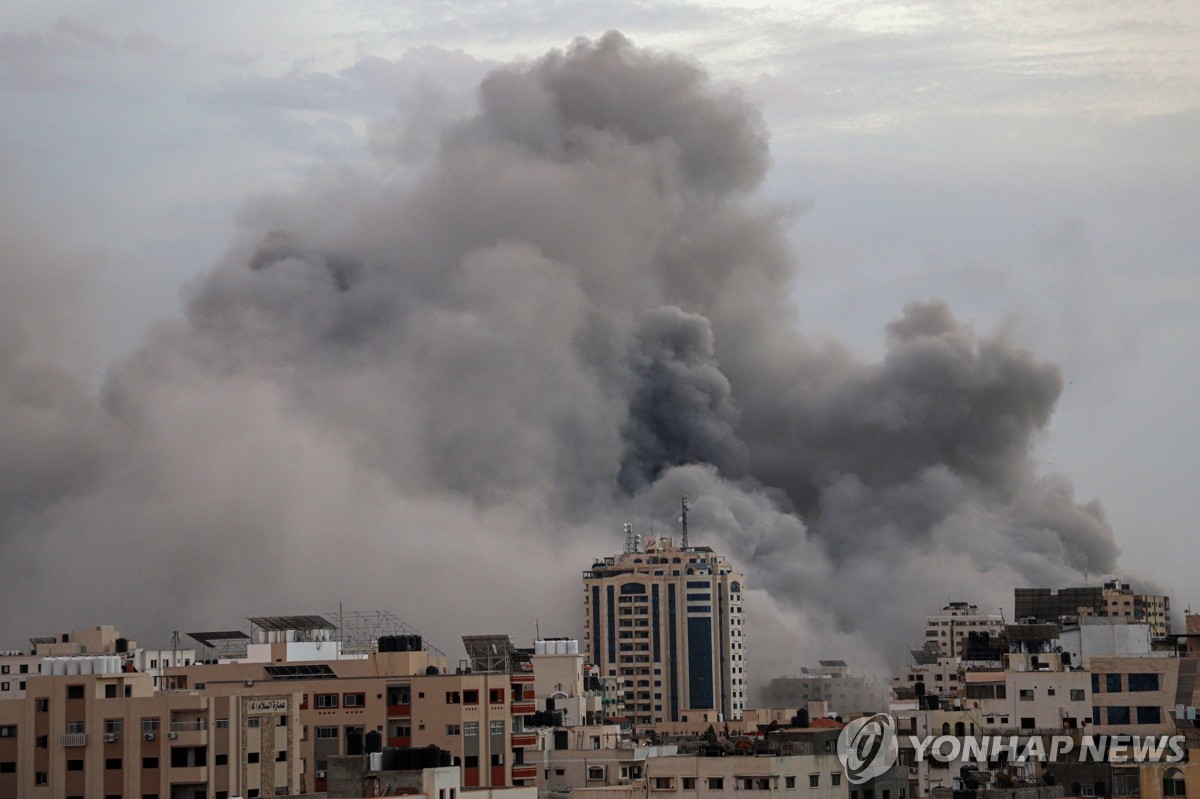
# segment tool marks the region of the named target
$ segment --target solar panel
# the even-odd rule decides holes
[[[298,630],[334,630],[338,626],[319,615],[299,615],[297,616],[283,616],[249,617],[248,620],[254,625],[264,630],[275,631]]]
[[[297,664],[299,665],[266,666],[265,670],[272,679],[278,680],[323,679],[337,678],[337,676],[329,666],[324,664]]]
[[[251,637],[246,632],[234,630],[235,631],[220,631],[198,632],[186,633],[189,637],[205,646],[217,648],[217,644],[238,641],[247,640]]]

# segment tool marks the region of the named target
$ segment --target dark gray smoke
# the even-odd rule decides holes
[[[1040,476],[1030,457],[1063,387],[1060,372],[1001,336],[976,335],[938,301],[910,304],[888,330],[888,355],[870,364],[833,345],[811,345],[796,330],[788,297],[796,268],[783,234],[790,213],[755,197],[769,163],[765,125],[754,107],[682,59],[637,49],[616,33],[488,76],[481,88],[479,113],[443,132],[437,156],[414,181],[390,170],[327,169],[294,197],[259,199],[243,213],[243,232],[220,263],[189,290],[184,316],[153,329],[138,352],[111,369],[100,403],[61,370],[5,349],[0,407],[0,560],[11,565],[3,585],[7,638],[108,620],[145,637],[194,626],[223,628],[247,614],[380,606],[397,611],[447,647],[456,634],[505,630],[527,640],[539,615],[543,631],[578,634],[578,571],[619,547],[621,522],[666,534],[682,492],[693,498],[692,538],[724,551],[747,572],[753,593],[751,638],[754,675],[761,679],[824,655],[843,655],[867,666],[898,661],[926,613],[959,596],[992,608],[1009,602],[1013,585],[1067,583],[1114,568],[1115,546],[1099,505],[1077,503],[1065,478]],[[36,266],[19,256],[5,261],[6,282]],[[13,306],[4,319],[30,321],[29,308]]]

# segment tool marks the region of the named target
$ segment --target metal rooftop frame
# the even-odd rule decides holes
[[[231,658],[245,655],[250,636],[244,632],[236,630],[230,631],[212,631],[187,633],[188,636],[205,647],[214,650],[222,657]]]
[[[476,635],[461,637],[473,672],[509,672],[513,668],[515,648],[508,635]]]

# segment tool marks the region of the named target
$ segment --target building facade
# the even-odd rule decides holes
[[[740,719],[746,700],[747,682],[743,604],[744,576],[710,547],[676,547],[670,538],[652,540],[643,548],[632,540],[622,554],[599,560],[583,575],[587,656],[604,676],[617,677],[623,683],[625,711],[637,725],[686,721],[689,713],[712,711],[723,720]]]

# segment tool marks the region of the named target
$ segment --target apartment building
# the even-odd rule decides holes
[[[646,726],[664,722],[686,722],[698,712],[709,711],[719,720],[739,719],[746,704],[747,679],[743,601],[744,578],[730,563],[707,546],[676,546],[670,537],[648,541],[644,549],[628,529],[625,552],[598,560],[583,575],[587,658],[598,666],[602,675],[619,678],[623,683],[625,710],[635,724]]]
[[[963,601],[949,602],[939,613],[927,616],[923,644],[936,647],[937,654],[942,657],[965,657],[968,643],[971,633],[979,634],[984,633],[994,637],[1003,634],[1006,622],[1001,614],[983,613],[976,605]]]
[[[748,796],[777,797],[784,799],[849,799],[849,786],[837,755],[831,751],[811,754],[710,757],[681,754],[652,757],[645,759],[643,778],[626,784],[592,785],[575,789],[571,794],[582,799],[640,799],[647,796],[659,799],[694,799],[702,795],[708,799],[743,799]]]
[[[847,664],[840,660],[820,660],[818,669],[802,668],[800,674],[773,678],[763,690],[763,704],[768,707],[808,707],[810,702],[825,702],[829,711],[845,718],[887,710],[892,697],[892,685],[869,674],[853,674]]]
[[[319,617],[272,617],[254,619],[257,640],[247,645],[245,657],[166,668],[162,677],[167,690],[155,690],[155,675],[137,672],[131,661],[114,654],[43,658],[41,675],[27,675],[25,696],[0,702],[0,798],[76,797],[249,797],[325,790],[329,757],[362,752],[369,734],[396,748],[435,745],[451,752],[467,787],[533,784],[537,768],[525,763],[525,750],[537,746],[537,736],[525,730],[523,721],[537,709],[532,694],[533,672],[519,669],[506,636],[482,637],[480,649],[505,653],[501,657],[475,660],[454,673],[446,673],[445,657],[423,648],[347,654],[325,635],[333,626]]]
[[[1105,617],[1122,618],[1149,625],[1153,640],[1163,639],[1171,633],[1170,601],[1168,596],[1136,593],[1132,590],[1130,584],[1113,578],[1101,586],[1062,588],[1018,588],[1014,590],[1015,612],[1018,620],[1032,619],[1047,622],[1075,621],[1084,617]]]

